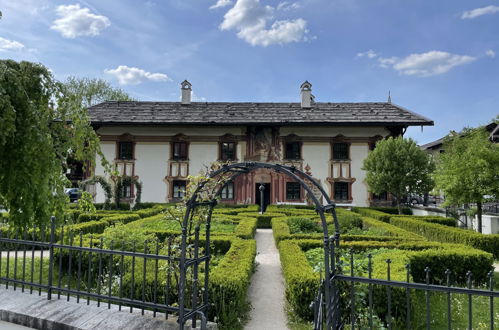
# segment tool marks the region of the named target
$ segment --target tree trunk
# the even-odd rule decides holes
[[[478,232],[481,233],[482,233],[482,203],[483,202],[479,201],[477,203],[477,222]]]
[[[396,197],[398,212],[399,215],[402,215],[402,210],[401,206],[400,199],[397,195]]]

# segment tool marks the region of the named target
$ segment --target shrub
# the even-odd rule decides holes
[[[260,214],[259,212],[241,212],[243,213],[238,213],[238,216],[249,217],[253,217],[257,219],[257,228],[271,228],[271,219],[275,217],[279,217],[284,216],[284,214],[278,213],[265,212],[264,214]]]
[[[289,227],[289,230],[291,234],[302,233],[317,233],[322,231],[322,228],[315,222],[308,218],[295,216],[293,217],[288,217],[287,219],[287,223]]]
[[[353,207],[352,210],[357,213],[361,214],[361,215],[369,217],[385,222],[389,222],[392,215],[383,212],[368,208],[358,207]]]
[[[395,215],[391,217],[398,217],[409,218],[417,220],[426,221],[426,222],[435,223],[451,227],[456,227],[456,220],[457,219],[438,216],[409,216],[399,215]]]
[[[386,213],[396,215],[398,215],[398,208],[394,207],[371,207],[368,209],[370,209]],[[402,214],[405,215],[412,215],[412,209],[408,207],[403,207],[402,210]]]
[[[257,226],[257,221],[255,218],[249,217],[240,217],[239,222],[235,229],[234,230],[234,234],[238,237],[245,239],[251,239],[254,237]]]
[[[411,218],[398,217],[394,217],[390,220],[392,224],[404,229],[418,234],[428,239],[443,242],[463,244],[468,245],[473,247],[493,254],[495,258],[499,258],[499,234],[487,235],[482,234],[469,230],[444,226],[439,224],[416,220]]]
[[[414,240],[422,240],[422,237],[414,233],[407,231],[396,226],[388,223],[371,218],[367,217],[363,217],[362,219],[364,228],[380,228],[384,230],[388,235],[393,236],[397,236],[403,238]]]

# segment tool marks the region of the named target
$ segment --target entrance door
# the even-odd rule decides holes
[[[264,210],[264,212],[266,208],[270,203],[270,198],[271,194],[270,187],[270,183],[263,183],[264,188],[264,198],[263,202]],[[259,183],[258,182],[255,186],[255,203],[260,206],[261,199],[260,198],[260,192],[259,188],[261,184]]]

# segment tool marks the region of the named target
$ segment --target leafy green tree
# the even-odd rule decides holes
[[[133,101],[134,99],[129,96],[124,90],[114,87],[108,82],[102,79],[98,79],[82,78],[71,76],[63,84],[63,85],[67,92],[81,99],[81,105],[84,107],[88,107],[106,101]]]
[[[98,99],[71,88],[71,84],[63,84],[55,80],[47,68],[42,65],[28,62],[16,62],[12,60],[0,60],[0,204],[9,210],[11,223],[21,226],[30,223],[42,223],[48,221],[50,215],[55,214],[60,218],[68,201],[63,189],[69,184],[64,173],[69,158],[81,162],[86,166],[94,166],[96,154],[100,155],[101,161],[105,167],[110,168],[101,151],[99,139],[90,123],[85,106]],[[101,95],[93,90],[96,95]]]
[[[377,143],[376,147],[368,156],[364,161],[362,169],[367,172],[366,180],[369,186],[369,190],[376,194],[387,192],[392,194],[396,199],[399,214],[402,214],[400,200],[409,193],[415,193],[422,194],[431,190],[434,184],[431,175],[435,167],[429,155],[418,147],[412,139],[405,139],[401,136],[395,138],[390,137]]]
[[[484,127],[472,129],[466,128],[461,133],[445,138],[443,146],[445,152],[439,155],[437,162],[437,169],[435,173],[435,179],[438,189],[444,192],[446,200],[445,205],[458,205],[466,203],[477,203],[478,232],[482,232],[482,203],[487,200],[487,196],[499,197],[499,144],[493,143],[489,140],[489,134]]]

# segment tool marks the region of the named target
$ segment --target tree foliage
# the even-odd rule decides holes
[[[85,78],[81,84],[74,83],[80,80],[73,77],[70,83],[64,84],[56,81],[48,69],[42,65],[28,62],[16,62],[12,60],[0,60],[0,204],[10,211],[10,220],[17,225],[23,225],[34,222],[39,223],[46,222],[51,214],[55,214],[61,219],[67,200],[63,190],[69,183],[64,173],[68,158],[81,162],[86,166],[94,166],[96,152],[100,156],[105,169],[110,167],[101,153],[99,140],[89,121],[85,106],[99,99],[90,95],[102,95],[93,88],[84,93]],[[88,84],[94,86],[92,80]]]
[[[386,192],[390,193],[396,198],[400,214],[400,199],[408,193],[416,193],[421,194],[430,191],[433,187],[434,183],[430,175],[434,169],[434,164],[428,154],[419,148],[412,139],[405,139],[401,136],[395,138],[390,137],[377,143],[376,147],[368,156],[364,161],[363,170],[367,171],[366,180],[369,186],[369,190],[376,194]]]
[[[481,233],[481,205],[487,198],[487,196],[499,197],[499,144],[493,143],[488,139],[489,134],[484,127],[474,129],[466,128],[459,134],[455,134],[446,138],[443,145],[445,153],[439,154],[435,176],[437,188],[444,192],[447,205],[457,205],[467,203],[477,203],[478,213],[478,228]]]
[[[134,99],[129,96],[126,92],[121,89],[113,87],[106,81],[102,79],[98,79],[82,78],[71,76],[63,84],[68,93],[80,98],[82,107],[89,107],[105,101],[133,101]]]

